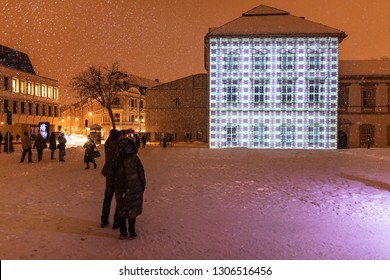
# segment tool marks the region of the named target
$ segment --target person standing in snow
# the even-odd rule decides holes
[[[106,227],[109,223],[109,218],[112,199],[114,195],[115,191],[114,186],[110,184],[110,175],[112,171],[113,162],[115,154],[115,147],[118,139],[120,138],[121,134],[117,129],[111,129],[109,136],[106,141],[104,145],[105,157],[105,163],[101,172],[106,179],[106,186],[104,194],[104,198],[102,207],[101,222],[101,228]],[[112,229],[119,229],[119,223],[118,219],[117,210],[115,210],[113,220],[113,224]]]
[[[57,144],[56,141],[56,136],[54,132],[51,132],[51,135],[49,137],[49,148],[51,151],[51,159],[54,159],[54,153],[56,149]]]
[[[65,154],[65,150],[67,141],[65,137],[64,133],[61,133],[59,137],[58,138],[59,157],[59,161],[65,161],[64,158]]]
[[[11,133],[10,132],[6,132],[4,139],[4,152],[9,153],[10,153],[14,152],[13,143],[13,139],[14,139]]]
[[[134,239],[137,235],[135,229],[136,217],[142,213],[143,199],[143,195],[146,184],[144,169],[140,159],[136,154],[137,150],[136,146],[133,140],[124,137],[119,139],[116,145],[114,159],[110,177],[110,182],[114,187],[118,214],[120,233],[120,239],[126,239],[128,235],[130,239]]]
[[[94,168],[96,169],[97,165],[93,156],[94,148],[95,150],[96,146],[95,142],[91,139],[90,135],[88,135],[88,138],[86,143],[84,144],[83,148],[85,148],[84,161],[84,162],[87,165],[85,169],[89,169],[89,164],[90,162],[94,164]]]
[[[34,143],[34,144],[33,148],[37,150],[38,160],[38,161],[42,161],[43,151],[46,147],[47,149],[47,145],[45,140],[41,134],[42,133],[38,133],[38,135]]]
[[[146,148],[147,138],[145,134],[144,134],[141,139],[142,144],[142,148]]]
[[[29,138],[28,133],[29,132],[25,131],[23,136],[22,139],[21,143],[23,151],[22,154],[21,158],[20,163],[23,163],[25,158],[26,154],[28,154],[28,161],[29,163],[33,163],[32,158],[32,154],[31,147],[32,145],[30,137]]]

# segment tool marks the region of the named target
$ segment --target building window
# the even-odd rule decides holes
[[[345,85],[341,85],[343,84],[339,85],[339,92],[338,101],[338,105],[340,109],[347,109],[349,105],[349,88]]]
[[[35,96],[40,96],[39,85],[40,84],[35,84],[35,91],[34,89],[35,93]]]
[[[35,104],[35,115],[38,116],[39,116],[39,104]]]
[[[46,114],[46,105],[43,104],[42,107],[42,116],[45,116]]]
[[[4,91],[9,90],[9,78],[8,77],[4,77],[3,80],[3,89],[6,90]]]
[[[387,127],[387,145],[390,145],[390,125],[388,126]]]
[[[233,103],[238,101],[238,94],[239,80],[237,79],[229,79],[223,81],[224,85],[225,101],[229,103]]]
[[[375,98],[376,100],[375,88],[373,87],[363,87],[361,92],[362,94],[362,107],[365,108],[371,108],[375,107]]]
[[[239,69],[239,65],[240,55],[238,51],[229,51],[223,58],[224,71],[238,71]]]
[[[41,86],[41,95],[42,97],[46,97],[46,92],[47,86],[43,84]]]
[[[27,94],[31,95],[32,93],[32,86],[31,82],[27,82]]]
[[[294,142],[294,127],[291,125],[282,125],[280,128],[280,139],[282,146],[286,147],[290,147],[293,146]]]
[[[313,125],[308,127],[308,142],[309,146],[317,146],[320,142],[320,137],[322,129],[321,128],[319,125]]]
[[[19,83],[17,79],[13,78],[12,81],[12,91],[15,92],[19,92]]]
[[[9,101],[6,99],[5,98],[3,103],[4,105],[4,112],[7,112],[9,108]]]
[[[310,50],[308,54],[308,66],[309,70],[312,70],[317,71],[322,70],[323,66],[323,60],[322,55],[319,51],[311,50]]]
[[[267,95],[267,89],[268,81],[263,79],[260,79],[256,80],[252,80],[252,88],[253,96],[252,101],[255,103],[262,103],[266,102],[267,98],[266,93]]]
[[[362,124],[360,127],[360,144],[363,145],[374,144],[374,135],[375,126],[370,124]]]
[[[295,54],[293,50],[283,50],[280,55],[280,67],[282,71],[293,71],[295,68]]]
[[[260,126],[254,126],[253,129],[253,146],[258,147],[262,147],[267,146],[267,127],[263,125],[258,125]]]
[[[252,70],[255,72],[262,71],[266,71],[267,69],[267,61],[268,63],[267,51],[265,50],[260,51],[259,49],[259,51],[255,51],[252,55]]]
[[[237,128],[236,126],[229,125],[226,129],[226,140],[228,145],[232,146],[236,146],[237,142]]]
[[[32,103],[28,103],[28,115],[32,115],[33,113],[33,104]]]
[[[131,99],[130,102],[131,102],[130,107],[135,108],[136,107],[135,103],[135,99]]]
[[[281,97],[281,102],[284,103],[292,103],[293,101],[293,97],[295,86],[295,80],[293,79],[283,79],[279,80],[280,85]]]
[[[26,93],[25,82],[26,81],[20,81],[20,92],[22,93]]]
[[[176,97],[174,100],[176,108],[177,107],[181,106],[181,102],[179,97]],[[141,105],[141,102],[140,103]]]
[[[25,114],[25,102],[22,101],[21,104],[21,108],[20,112],[21,114]]]
[[[47,95],[48,93],[48,98],[52,98],[52,87],[50,86],[48,86],[48,90]]]
[[[58,117],[58,110],[57,106],[54,106],[54,117]]]
[[[115,115],[114,113],[114,122],[120,122],[120,114],[116,113]]]
[[[197,131],[196,134],[196,139],[199,140],[203,140],[203,131]]]
[[[58,99],[58,88],[54,87],[53,90],[53,97],[54,99]]]
[[[143,103],[144,105],[144,101],[142,100],[140,100],[139,104],[140,102],[140,108],[143,108],[144,107]]]
[[[134,123],[135,121],[135,115],[131,115],[131,122]]]
[[[17,106],[17,101],[13,101],[13,111],[12,109],[13,113],[13,114],[17,114],[18,113]]]
[[[324,80],[316,79],[309,79],[308,82],[308,102],[313,103],[317,103],[321,101],[323,97],[323,94]]]

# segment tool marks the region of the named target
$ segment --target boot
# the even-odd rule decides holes
[[[89,169],[89,164],[86,165],[88,166],[84,169]]]

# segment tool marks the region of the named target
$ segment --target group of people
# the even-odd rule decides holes
[[[146,184],[144,168],[141,161],[137,155],[137,144],[130,138],[116,129],[112,129],[104,145],[105,155],[105,163],[101,172],[106,180],[106,185],[102,209],[101,222],[101,228],[106,227],[109,223],[110,208],[112,199],[115,194],[116,205],[116,209],[113,220],[113,229],[119,229],[121,240],[129,238],[134,239],[137,235],[135,229],[136,217],[142,213],[143,195]]]
[[[13,153],[14,151],[13,142],[14,138],[11,132],[6,132],[4,136],[3,135],[1,131],[0,132],[0,154],[1,152],[1,147],[4,140],[4,150],[2,150],[6,153]]]
[[[33,145],[32,141],[27,131],[26,130],[23,134],[21,142],[22,148],[22,154],[20,162],[23,163],[27,154],[28,156],[28,162],[33,164],[32,157],[32,148],[37,150],[38,161],[42,161],[43,150],[47,148],[47,142],[39,132],[36,138]],[[64,160],[66,144],[67,141],[64,134],[62,132],[56,140],[56,135],[53,131],[48,138],[49,144],[49,148],[51,151],[51,159],[55,159],[54,156],[55,150],[59,149],[59,161],[62,162],[66,160]],[[58,145],[56,144],[58,140]]]

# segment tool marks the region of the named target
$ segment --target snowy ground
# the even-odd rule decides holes
[[[19,163],[21,152],[19,146],[13,154],[0,154],[0,259],[7,259],[239,259],[385,259],[390,260],[390,149],[365,149],[318,151],[225,149],[216,150],[179,145],[173,148],[149,147],[139,153],[145,169],[147,181],[143,214],[137,219],[137,232],[139,237],[134,240],[119,240],[119,233],[109,228],[100,229],[100,216],[105,182],[100,172],[104,158],[98,158],[98,169],[84,170],[83,149],[79,147],[68,148],[65,163],[49,159],[49,151],[45,150],[43,162],[36,162],[37,152],[33,150],[33,164]]]

